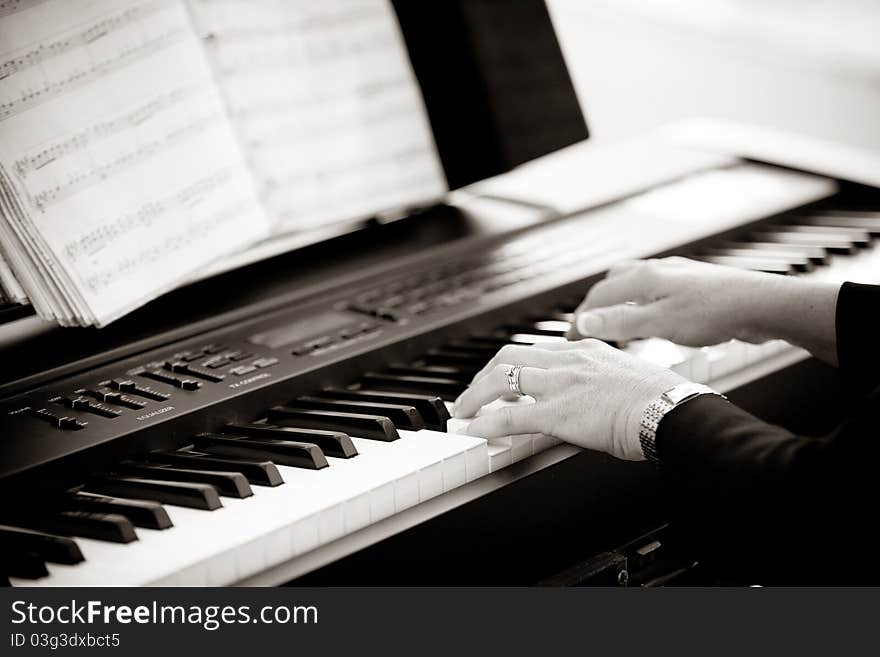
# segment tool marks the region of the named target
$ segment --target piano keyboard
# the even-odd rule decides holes
[[[559,441],[539,434],[488,441],[460,433],[467,423],[450,420],[449,405],[492,354],[507,343],[533,344],[564,340],[582,293],[573,295],[569,286],[558,299],[551,295],[522,317],[511,317],[385,363],[374,362],[347,384],[321,384],[285,399],[271,399],[259,412],[252,406],[218,427],[201,422],[165,443],[111,461],[62,492],[47,492],[37,503],[2,511],[0,518],[0,566],[12,585],[223,585],[237,582],[323,547],[550,449]],[[136,413],[146,420],[219,385],[233,387],[272,371],[278,360],[263,350],[284,348],[296,357],[324,353],[332,344],[323,338],[301,339],[288,327],[254,333],[249,343],[254,352],[214,343],[177,352],[167,361],[138,366],[119,376],[51,398],[46,407],[20,406],[9,415],[57,432],[69,441]],[[743,232],[699,244],[689,255],[734,266],[794,276],[877,282],[880,266],[874,240],[880,233],[880,212],[822,210],[789,214]],[[344,310],[359,319],[336,333],[354,341],[373,334],[383,322],[399,322],[473,297],[475,280],[487,288],[509,285],[560,264],[543,252],[524,259],[524,249],[506,248],[520,260],[499,258],[457,262],[443,271],[360,293]],[[726,391],[756,365],[794,362],[805,354],[780,341],[757,345],[734,342],[694,350],[654,338],[635,341],[624,348],[636,355]]]

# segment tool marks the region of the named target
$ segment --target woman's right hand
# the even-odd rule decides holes
[[[834,321],[839,284],[819,283],[797,278],[748,271],[677,257],[626,262],[611,268],[605,279],[595,284],[575,312],[575,321],[569,337],[573,339],[588,337],[617,341],[649,337],[661,337],[686,346],[706,346],[734,339],[750,342],[781,338],[809,349],[816,355],[832,362],[836,361]]]

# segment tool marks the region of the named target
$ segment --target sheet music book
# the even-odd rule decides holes
[[[67,325],[103,325],[230,259],[241,263],[243,251],[280,236],[307,235],[390,208],[418,204],[447,191],[424,108],[391,5],[387,0],[341,0],[337,2],[217,0],[7,0],[0,2],[0,281],[5,300],[31,303],[40,316]]]

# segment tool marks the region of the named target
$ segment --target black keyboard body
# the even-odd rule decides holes
[[[394,225],[377,227],[180,289],[105,330],[49,329],[6,344],[0,353],[4,366],[0,405],[0,495],[9,500],[18,495],[35,506],[92,475],[113,470],[121,462],[191,445],[194,435],[218,431],[230,423],[249,423],[265,418],[268,409],[323,389],[357,386],[366,373],[381,373],[394,363],[418,363],[426,352],[492,332],[514,320],[571,310],[601,271],[559,265],[572,260],[569,236],[587,229],[590,213],[564,218],[536,208],[530,220],[514,231],[504,224],[503,206],[494,214],[439,207]],[[600,454],[585,452],[303,578],[302,583],[534,583],[588,555],[628,541],[666,521],[658,475],[646,464],[619,462]],[[789,221],[784,217],[761,217],[740,227],[651,255],[711,253],[716,245],[743,238],[764,223]],[[780,388],[780,374],[731,394],[734,399],[771,420],[784,420],[780,405],[768,406],[760,387]],[[809,374],[819,387],[834,385],[833,374],[811,360],[796,366],[798,380]],[[834,202],[847,204],[876,199],[872,190],[848,186]],[[453,399],[456,386],[452,384],[436,395]],[[794,396],[814,391],[794,386]],[[832,411],[818,425],[833,422]]]

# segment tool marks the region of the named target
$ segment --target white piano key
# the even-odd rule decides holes
[[[439,461],[419,469],[419,501],[424,502],[443,493],[443,475],[442,462]]]
[[[509,446],[490,443],[487,448],[489,459],[490,472],[495,472],[508,466],[512,463],[511,454],[511,449]]]
[[[533,452],[533,440],[536,434],[527,434],[525,435],[510,436],[506,438],[510,441],[510,450],[511,462],[518,462],[532,456]]]
[[[539,434],[527,434],[521,435],[496,437],[488,439],[490,450],[490,471],[495,471],[501,468],[532,456],[535,452],[534,441],[539,438]],[[534,403],[534,398],[526,396],[515,400],[508,400],[498,399],[485,406],[477,413],[477,417],[507,406],[527,406]],[[466,432],[469,425],[473,418],[462,419],[454,418],[447,422],[447,428],[450,432],[457,433]],[[491,450],[493,446],[505,448]]]
[[[303,554],[319,547],[320,543],[318,514],[316,513],[299,520],[290,528],[291,540],[291,556]]]
[[[238,555],[233,551],[217,555],[208,561],[206,570],[207,580],[210,585],[221,585],[228,582],[235,581],[243,577],[238,567]],[[266,562],[270,565],[278,562]]]
[[[422,430],[415,432],[402,430],[401,435],[414,437],[416,449],[423,450],[428,444],[443,461],[443,485],[444,491],[451,490],[471,480],[468,475],[468,461],[474,470],[474,479],[479,472],[485,472],[488,468],[488,459],[487,444],[485,440],[464,435],[459,435],[429,430]]]
[[[476,480],[490,472],[490,464],[488,450],[488,443],[481,439],[474,439],[481,441],[466,450],[465,454],[466,478],[468,482]]]
[[[370,496],[370,514],[371,522],[377,522],[394,514],[396,510],[395,505],[395,482],[392,481],[381,485],[371,491]]]
[[[537,454],[563,442],[556,438],[542,434],[536,434],[533,440],[533,453]]]

